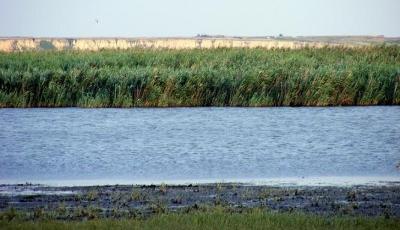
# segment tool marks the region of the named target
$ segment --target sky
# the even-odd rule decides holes
[[[265,36],[282,34],[286,36],[358,35],[371,35],[400,36],[400,0],[196,0],[50,0],[0,0],[0,36],[61,37],[158,37],[193,36],[200,34],[235,36]]]

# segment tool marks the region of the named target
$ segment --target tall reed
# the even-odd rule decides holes
[[[123,51],[78,52],[80,51],[0,53],[0,107],[62,107],[69,106],[92,107],[156,107],[179,106],[325,106],[348,105],[400,105],[400,46],[381,46],[352,49],[348,48],[333,48],[289,50],[281,49],[272,50],[258,49],[165,50],[150,50],[138,49]]]

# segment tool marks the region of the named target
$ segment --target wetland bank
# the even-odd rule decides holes
[[[34,228],[43,229],[94,228],[99,229],[115,228],[188,229],[229,229],[233,227],[246,229],[267,226],[272,229],[327,229],[341,229],[345,228],[358,229],[398,229],[400,213],[400,185],[395,183],[384,186],[318,187],[287,187],[257,186],[234,183],[216,184],[160,185],[134,186],[128,185],[96,186],[52,187],[28,184],[0,186],[0,190],[8,189],[21,192],[10,195],[0,194],[0,206],[1,212],[0,227],[15,229],[30,229]]]

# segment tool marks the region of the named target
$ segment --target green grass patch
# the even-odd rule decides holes
[[[379,47],[303,49],[295,50],[280,49],[270,50],[261,49],[155,50],[136,49],[123,51],[113,50],[95,52],[83,51],[53,51],[10,53],[0,53],[0,107],[66,107],[70,106],[89,107],[159,107],[182,106],[323,106],[350,105],[400,105],[400,46],[379,46]]]
[[[8,222],[4,220],[0,222],[0,229],[308,229],[399,229],[400,223],[399,219],[370,218],[362,217],[326,217],[294,213],[276,213],[264,212],[260,210],[254,210],[246,213],[228,213],[220,211],[204,212],[197,212],[186,214],[161,214],[153,216],[147,219],[123,219],[119,220],[111,219],[101,219],[86,221],[19,221],[13,220]]]

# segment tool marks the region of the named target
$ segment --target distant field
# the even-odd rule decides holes
[[[355,48],[333,47],[329,48],[275,49],[269,50],[258,48],[254,49],[232,48],[183,50],[153,49],[109,50],[96,52],[82,51],[0,53],[0,107],[65,107],[69,106],[90,107],[160,107],[183,106],[327,106],[350,105],[400,105],[400,46],[387,46],[383,45]]]
[[[255,48],[274,49],[278,48],[293,49],[299,49],[308,47],[312,48],[335,47],[344,47],[349,48],[362,47],[374,45],[400,45],[400,37],[388,38],[381,36],[337,36],[297,37],[271,36],[249,37],[237,37],[213,36],[201,35],[203,36],[191,37],[141,38],[40,38],[18,37],[0,38],[0,52],[42,51],[45,50],[76,50],[95,51],[109,49],[119,49],[121,50],[143,48],[148,49],[202,49],[225,48]]]

